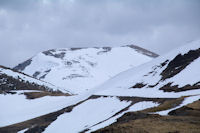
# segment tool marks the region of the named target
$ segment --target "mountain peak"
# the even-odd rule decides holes
[[[90,89],[121,72],[149,61],[153,58],[157,57],[158,55],[154,53],[140,47],[133,45],[126,45],[128,46],[114,47],[95,47],[69,48],[49,49],[51,50],[44,51],[38,54],[32,58],[14,67],[15,70],[21,71],[30,75],[36,78],[41,79],[65,88],[70,91],[75,93],[79,93],[85,90],[89,90]],[[77,84],[78,81],[81,84]]]

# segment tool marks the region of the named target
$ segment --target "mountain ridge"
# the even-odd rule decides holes
[[[79,47],[65,48],[61,48],[51,49],[41,52],[46,54],[53,55],[49,52],[51,51],[55,51],[60,49],[63,50],[61,49],[65,50],[67,49],[72,51],[77,50],[83,49],[94,48],[99,49],[101,48],[108,51],[112,49],[113,48],[108,46],[105,46],[101,47]],[[128,45],[118,46],[121,47],[128,47],[132,48],[145,55],[155,58],[159,56],[159,55],[154,52],[152,52],[148,50],[143,48],[136,45],[130,44],[132,45]],[[18,64],[17,66],[13,67],[13,69],[18,71],[22,71],[24,70],[26,66],[30,65],[31,61],[31,58],[23,62]],[[62,55],[55,55],[55,57],[58,56],[56,57],[60,57],[62,58],[64,54],[60,54]]]
[[[149,61],[153,58],[157,57],[158,55],[154,53],[142,48],[135,45],[125,45],[127,46],[115,47],[103,47],[81,48],[63,48],[47,50],[42,52],[20,64],[13,68],[16,70],[24,72],[36,78],[41,79],[56,85],[69,91],[73,93],[81,93],[90,89],[102,83],[106,80],[115,75],[134,66],[137,66],[145,62]],[[56,79],[52,78],[56,76]],[[80,85],[77,84],[79,81]],[[39,66],[36,64],[40,64]]]
[[[19,90],[36,90],[52,92],[57,92],[61,91],[61,89],[47,82],[36,79],[22,72],[19,72],[15,70],[8,67],[7,67],[0,65],[0,78],[1,76],[0,85],[1,89],[0,91],[7,92],[11,91],[12,90],[16,91]],[[6,84],[3,83],[5,82]]]

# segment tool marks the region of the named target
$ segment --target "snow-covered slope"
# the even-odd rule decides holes
[[[71,96],[72,97],[61,96],[57,97],[53,96],[46,96],[41,98],[30,100],[26,98],[23,94],[24,93],[17,93],[15,94],[8,94],[4,95],[0,94],[0,103],[1,107],[0,120],[0,127],[2,127],[20,122],[27,120],[43,115],[56,111],[63,108],[67,106],[66,101],[69,101],[75,97]]]
[[[199,72],[200,64],[200,40],[188,44],[165,55],[157,58],[152,61],[126,71],[119,74],[98,87],[100,91],[95,94],[102,95],[108,95],[127,96],[131,96],[154,97],[178,97],[183,95],[196,94],[200,94],[200,70]]]
[[[34,78],[23,73],[18,72],[6,67],[2,66],[0,66],[0,92],[2,91],[19,90],[39,90],[52,92],[53,91],[61,91],[66,93],[67,91],[64,90],[51,84]]]
[[[68,131],[72,133],[77,133],[83,130],[92,126],[96,123],[103,121],[121,110],[122,109],[128,106],[132,102],[120,101],[119,99],[112,97],[105,98],[101,97],[101,98],[89,100],[74,108],[72,112],[68,113],[66,113],[60,117],[59,116],[59,120],[57,122],[53,123],[53,125],[48,128],[47,129],[45,132],[51,132],[49,133],[56,132]],[[95,112],[94,114],[94,110],[95,108]],[[104,109],[101,108],[103,107]],[[61,128],[56,128],[59,127]]]
[[[128,69],[139,65],[149,61],[154,57],[157,57],[158,55],[147,50],[141,48],[134,45],[130,45],[126,46],[112,48],[110,47],[94,48],[78,48],[58,49],[54,49],[46,51],[40,53],[28,60],[20,64],[13,69],[21,71],[36,78],[44,80],[62,88],[64,88],[73,93],[78,94],[86,90],[88,90],[100,84],[119,73]]]

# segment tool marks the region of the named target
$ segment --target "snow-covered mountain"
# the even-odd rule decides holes
[[[93,97],[78,105],[69,113],[65,113],[57,118],[45,131],[45,132],[49,133],[57,131],[59,132],[64,131],[69,131],[73,133],[80,132],[91,132],[106,127],[106,128],[99,131],[99,133],[106,132],[116,132],[120,130],[123,132],[126,128],[130,132],[130,127],[133,126],[133,131],[135,126],[128,123],[132,120],[143,118],[155,117],[156,118],[155,122],[162,118],[166,117],[172,121],[178,121],[176,115],[185,116],[193,116],[190,118],[196,125],[194,130],[200,131],[199,124],[200,126],[199,119],[193,118],[199,116],[200,111],[198,111],[200,102],[200,70],[199,72],[200,64],[200,41],[195,41],[171,52],[161,57],[159,57],[149,62],[121,73],[112,78],[101,85],[92,90],[91,94]],[[143,111],[141,110],[146,110],[148,111],[137,114],[132,114],[127,112]],[[121,121],[129,125],[122,128],[119,128]],[[150,115],[152,113],[161,115],[162,116]],[[181,126],[180,131],[185,131]],[[169,118],[165,115],[173,115]],[[169,130],[174,130],[167,127],[169,132]],[[139,123],[144,127],[143,123]],[[183,120],[186,124],[188,122]],[[196,104],[190,104],[194,102]]]
[[[128,69],[139,65],[149,61],[153,58],[159,56],[154,53],[134,45],[130,45],[126,46],[118,47],[110,48],[112,47],[107,47],[97,48],[99,47],[91,48],[78,48],[58,49],[54,49],[42,52],[36,55],[30,59],[20,64],[13,69],[21,71],[38,79],[41,79],[48,82],[65,89],[75,94],[80,93],[86,90],[88,90],[100,84],[119,73]]]
[[[143,64],[120,73],[116,75],[102,84],[78,95],[54,97],[50,96],[31,100],[32,107],[31,108],[27,101],[22,95],[14,94],[8,94],[5,96],[0,95],[0,102],[1,106],[4,110],[0,115],[3,119],[0,122],[0,132],[44,132],[48,133],[61,132],[73,133],[84,132],[108,133],[119,132],[137,132],[175,132],[200,132],[200,85],[199,87],[200,79],[200,41],[194,41],[163,56],[158,57],[149,62]],[[23,108],[18,109],[14,112],[9,110],[16,102],[7,102],[14,97],[19,105],[24,104],[23,114],[21,111]],[[10,116],[18,116],[17,118],[13,117],[9,122]]]

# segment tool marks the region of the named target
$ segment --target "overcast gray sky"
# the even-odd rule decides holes
[[[190,41],[198,39],[200,34],[200,0],[0,0],[0,64],[7,66],[12,67],[41,51],[54,48],[75,47],[109,46],[116,46],[134,44],[153,51],[159,54],[165,53],[172,49],[185,44]]]

